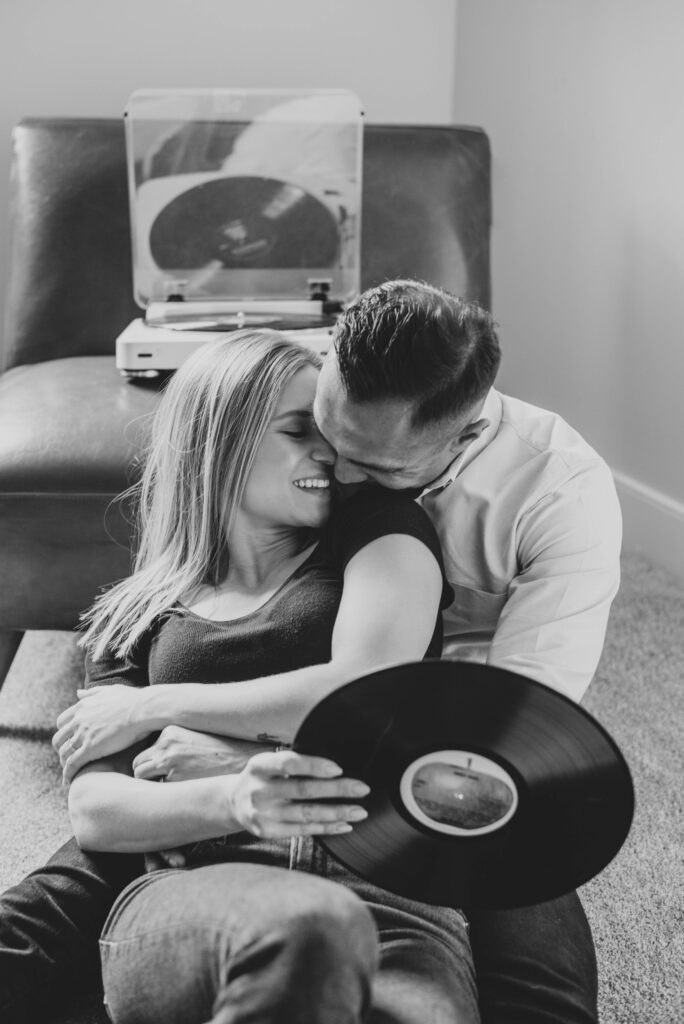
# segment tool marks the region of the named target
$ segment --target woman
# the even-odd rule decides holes
[[[440,607],[450,599],[436,538],[425,514],[406,496],[363,491],[340,505],[328,522],[334,453],[316,432],[311,413],[319,360],[271,332],[243,332],[201,349],[177,373],[160,402],[140,491],[140,542],[134,573],[101,596],[89,614],[85,637],[88,695],[60,718],[56,742],[71,781],[69,808],[76,837],[84,850],[148,853],[184,845],[188,868],[154,870],[135,880],[117,899],[101,939],[105,994],[111,1018],[117,1022],[299,1021],[478,1021],[475,987],[464,919],[459,911],[418,904],[369,885],[328,858],[313,836],[350,830],[367,813],[359,802],[369,789],[326,759],[275,748],[291,742],[306,713],[330,691],[380,665],[440,654]],[[239,771],[157,785],[144,753],[149,735],[171,722],[262,744]]]

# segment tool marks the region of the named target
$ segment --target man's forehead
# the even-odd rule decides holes
[[[337,372],[326,363],[318,380],[313,410],[316,421],[323,432],[327,429],[343,437],[348,443],[361,442],[369,444],[375,440],[382,441],[387,445],[421,446],[436,441],[440,435],[455,435],[466,428],[479,414],[482,402],[441,424],[433,424],[425,428],[415,427],[412,422],[413,403],[403,399],[372,400],[361,402],[350,399]],[[334,438],[328,437],[329,442],[334,444]]]

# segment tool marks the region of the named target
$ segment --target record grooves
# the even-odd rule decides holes
[[[226,268],[263,268],[331,267],[338,257],[339,235],[335,216],[322,202],[296,185],[265,177],[252,176],[219,178],[200,184],[181,193],[169,202],[156,217],[149,234],[150,251],[157,266],[163,269],[200,269],[216,263]]]
[[[545,686],[505,670],[463,662],[428,660],[385,669],[348,684],[318,703],[300,727],[294,745],[297,751],[333,758],[348,776],[364,779],[372,789],[363,803],[370,815],[345,835],[317,837],[330,853],[358,875],[383,888],[423,902],[462,907],[515,907],[546,901],[576,888],[601,871],[619,850],[629,831],[634,803],[631,775],[621,752],[604,728],[580,706]]]

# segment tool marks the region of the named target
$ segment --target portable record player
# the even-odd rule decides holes
[[[212,90],[140,90],[130,97],[125,114],[135,301],[146,311],[116,339],[116,366],[128,378],[173,372],[200,344],[242,328],[271,328],[316,351],[327,352],[337,315],[359,293],[362,135],[362,113],[357,96],[345,90]]]

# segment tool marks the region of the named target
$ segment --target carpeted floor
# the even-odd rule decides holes
[[[600,971],[601,1024],[680,1024],[684,1019],[684,767],[682,674],[684,663],[684,584],[633,553],[623,558],[623,584],[613,609],[603,659],[584,705],[614,736],[631,766],[638,805],[630,837],[614,861],[580,891],[594,932]],[[55,718],[72,700],[82,672],[80,655],[70,634],[38,633],[26,635],[0,697],[0,786],[4,796],[0,810],[0,890],[40,864],[69,834],[65,797],[55,757],[49,742]],[[88,1007],[68,1020],[90,1024],[92,1015]]]

